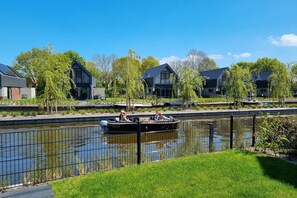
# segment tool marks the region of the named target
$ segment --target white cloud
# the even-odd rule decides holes
[[[233,54],[233,57],[236,58],[246,58],[251,57],[251,53],[245,52],[246,53],[237,54]],[[231,53],[230,52],[230,54],[231,54]]]
[[[268,39],[272,45],[288,47],[297,46],[297,35],[295,34],[285,34],[280,37],[269,36]]]
[[[227,55],[230,56],[233,54],[230,52],[228,52]]]
[[[224,58],[223,55],[219,54],[211,54],[213,55],[209,55],[208,57],[214,60],[223,59]]]
[[[170,56],[168,57],[164,57],[160,59],[159,60],[160,65],[161,64],[170,63],[170,62],[178,60],[178,57],[174,56]]]

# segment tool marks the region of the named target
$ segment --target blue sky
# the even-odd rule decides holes
[[[11,65],[19,53],[27,51],[34,47],[42,48],[51,42],[58,53],[70,50],[76,51],[87,60],[91,60],[94,54],[109,54],[114,53],[120,56],[126,55],[129,49],[134,49],[142,58],[151,55],[159,59],[163,62],[174,58],[183,59],[189,50],[193,48],[203,51],[215,60],[219,67],[225,67],[240,61],[254,61],[259,58],[266,57],[276,58],[285,63],[297,60],[297,0],[182,0],[107,0],[103,1],[97,0],[25,0],[0,0],[0,63]]]

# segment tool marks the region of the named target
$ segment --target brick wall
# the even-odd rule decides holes
[[[12,94],[11,98],[14,100],[21,99],[21,95],[20,88],[11,88],[11,92]]]

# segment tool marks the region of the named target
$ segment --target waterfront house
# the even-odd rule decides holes
[[[226,72],[228,69],[228,67],[224,67],[226,68],[221,68],[217,69],[204,71],[200,72],[200,75],[204,77],[206,80],[206,82],[203,88],[201,95],[204,97],[214,97],[218,95],[225,95],[226,93],[226,89],[224,88],[224,84],[226,81]]]
[[[173,93],[173,84],[171,81],[171,75],[175,76],[177,80],[177,75],[173,69],[169,66],[170,65],[166,63],[147,70],[143,73],[141,79],[144,84],[146,96],[154,96],[159,97],[168,98],[172,97]]]
[[[269,97],[270,93],[270,76],[272,73],[272,71],[270,70],[266,71],[264,71],[257,74],[255,73],[252,74],[253,79],[256,85],[256,96],[259,97]]]
[[[22,77],[11,67],[0,63],[0,98],[7,99],[13,99],[13,100],[22,98],[22,95],[21,88],[25,88],[26,86],[26,79]]]
[[[92,99],[94,98],[94,94],[93,89],[96,85],[96,81],[95,79],[89,71],[79,63],[77,61],[73,61],[72,66],[72,67],[74,74],[74,79],[73,79],[76,86],[76,88],[71,90],[71,93],[74,99],[81,100]],[[71,73],[71,78],[73,78],[73,76]]]

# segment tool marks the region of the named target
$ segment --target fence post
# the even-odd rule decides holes
[[[139,120],[137,122],[138,129],[137,132],[137,164],[141,164],[141,124]]]
[[[256,146],[255,145],[256,139],[256,131],[255,127],[256,123],[256,115],[253,115],[253,121],[252,136],[252,147]]]
[[[214,128],[213,123],[209,123],[206,125],[209,125],[209,152],[213,152],[213,146],[214,132]]]
[[[231,116],[230,119],[230,149],[233,149],[233,116]]]

